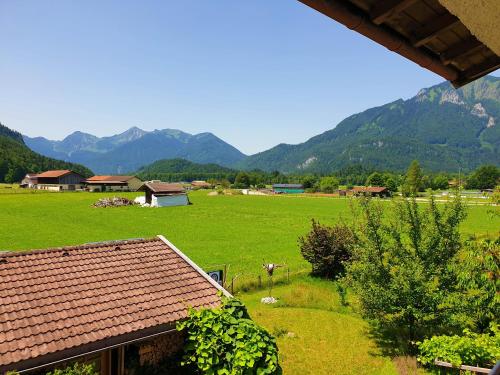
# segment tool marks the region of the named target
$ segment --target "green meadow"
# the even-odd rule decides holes
[[[285,196],[208,196],[206,191],[198,191],[188,194],[193,205],[167,208],[143,208],[138,206],[106,208],[95,208],[91,205],[100,198],[114,195],[110,193],[88,193],[84,192],[70,193],[7,193],[4,189],[4,194],[0,194],[0,249],[9,250],[35,249],[110,240],[150,237],[161,233],[204,268],[215,268],[225,264],[229,266],[229,273],[240,277],[261,274],[262,261],[288,264],[292,273],[308,269],[307,264],[301,259],[296,239],[308,231],[312,217],[324,223],[331,223],[341,220],[349,220],[351,211],[349,200],[344,198]],[[500,219],[490,217],[487,206],[470,206],[467,219],[462,228],[464,235],[494,236],[500,229]],[[140,193],[126,193],[120,194],[132,199]]]
[[[343,198],[291,196],[208,196],[206,190],[189,193],[192,206],[161,208],[124,207],[108,208],[95,208],[91,205],[100,198],[114,195],[110,193],[53,193],[6,188],[0,185],[0,250],[22,250],[73,245],[91,242],[154,236],[161,233],[205,269],[216,269],[228,264],[230,277],[236,277],[236,288],[243,291],[261,275],[264,288],[266,280],[261,266],[262,262],[286,263],[293,275],[289,284],[278,282],[272,293],[280,302],[272,306],[260,304],[260,298],[268,294],[265,289],[238,293],[247,305],[253,318],[277,337],[284,374],[375,374],[389,375],[406,374],[423,374],[424,370],[415,368],[415,360],[408,358],[393,358],[383,353],[370,333],[368,324],[358,315],[354,296],[349,296],[350,306],[341,306],[334,283],[315,279],[308,276],[309,265],[301,259],[296,239],[307,232],[313,217],[326,224],[350,219],[350,200]],[[466,235],[493,236],[500,234],[500,218],[491,216],[486,206],[471,205],[461,231]],[[286,268],[279,268],[275,279],[282,282],[286,275]],[[140,193],[119,194],[132,199]]]
[[[100,198],[114,195],[107,193],[80,193],[0,194],[0,249],[17,250],[53,247],[100,241],[154,236],[161,233],[204,268],[228,264],[230,274],[260,273],[261,261],[287,263],[293,271],[307,267],[298,254],[297,237],[307,231],[311,218],[317,218],[325,222],[333,222],[348,214],[349,209],[347,201],[325,199],[249,196],[207,196],[207,191],[197,191],[188,195],[193,205],[167,208],[120,207],[110,208],[95,208],[91,205]],[[120,194],[132,199],[139,193]]]

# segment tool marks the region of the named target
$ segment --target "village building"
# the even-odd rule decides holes
[[[389,190],[385,187],[373,186],[366,187],[362,186],[357,186],[359,187],[355,187],[351,190],[353,195],[357,196],[361,196],[382,197],[389,197],[391,194]]]
[[[37,183],[38,181],[37,174],[32,173],[28,173],[23,179],[20,184],[20,187],[23,188],[28,188],[32,189],[36,188]]]
[[[304,186],[301,184],[274,184],[273,187],[273,192],[277,194],[291,194],[304,193]]]
[[[70,170],[49,170],[51,171],[46,171],[37,175],[37,181],[36,188],[38,189],[55,191],[84,189],[85,177],[78,173],[74,172]]]
[[[175,328],[177,322],[187,317],[188,308],[210,308],[220,306],[219,292],[231,296],[224,289],[163,236],[153,238],[113,241],[34,251],[0,253],[0,374],[14,369],[24,374],[43,374],[56,368],[63,368],[75,362],[93,363],[100,375],[131,375],[138,372],[132,366],[154,364],[179,352],[182,348],[184,335]]]
[[[155,207],[161,207],[190,205],[189,199],[183,186],[183,185],[176,183],[150,182],[146,182],[138,189],[145,192],[145,201],[143,202]]]
[[[207,182],[208,181],[197,180],[191,182],[191,186],[195,189],[209,189],[213,188],[213,185]]]
[[[94,192],[117,191],[137,191],[144,183],[138,178],[134,176],[124,176],[120,175],[115,176],[109,175],[101,175],[99,176],[95,176],[88,178],[85,182],[88,190]]]

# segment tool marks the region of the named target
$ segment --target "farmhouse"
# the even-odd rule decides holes
[[[90,178],[85,181],[87,188],[91,191],[97,192],[112,191],[136,191],[143,185],[142,181],[138,178],[134,176],[118,176],[105,175],[101,176],[94,176]]]
[[[28,188],[32,189],[37,187],[36,186],[38,181],[37,174],[29,173],[28,172],[21,182],[20,187],[23,188]]]
[[[386,197],[390,196],[390,191],[385,187],[372,186],[366,187],[362,186],[360,187],[354,187],[352,190],[353,195],[359,196],[362,195],[376,197]]]
[[[193,181],[191,182],[191,186],[196,189],[209,189],[213,187],[212,184],[209,183],[205,181],[199,180],[195,181]]]
[[[172,244],[161,235],[154,238],[106,242],[26,252],[0,253],[0,373],[13,370],[29,373],[47,372],[56,367],[66,367],[75,361],[93,363],[101,375],[124,375],[137,373],[132,364],[153,364],[181,350],[184,336],[175,329],[176,322],[187,317],[187,307],[216,307],[220,304],[219,292],[231,296],[226,291]]]
[[[304,193],[304,188],[302,184],[274,184],[273,187],[273,193],[284,194]]]
[[[85,177],[77,173],[70,170],[50,170],[37,175],[37,181],[36,188],[43,190],[51,190],[55,191],[70,190],[82,189],[84,186]]]
[[[181,184],[157,182],[146,182],[140,187],[139,191],[145,191],[145,203],[146,203],[154,207],[181,206],[190,204],[189,200],[184,188]]]

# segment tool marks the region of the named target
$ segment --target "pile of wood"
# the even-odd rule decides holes
[[[102,198],[97,201],[97,202],[93,204],[93,207],[115,207],[126,206],[134,205],[138,204],[136,203],[132,200],[122,197],[114,197],[112,198]]]

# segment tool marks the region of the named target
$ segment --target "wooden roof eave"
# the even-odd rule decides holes
[[[448,80],[457,88],[482,76],[500,67],[500,57],[495,55],[486,59],[481,63],[462,71],[452,64],[456,59],[487,47],[473,36],[470,38],[448,48],[444,53],[437,53],[424,45],[440,34],[460,24],[460,20],[448,12],[441,15],[419,29],[411,30],[416,36],[404,35],[383,23],[421,0],[381,0],[377,2],[369,9],[360,9],[349,1],[333,0],[298,0],[306,5],[341,23],[350,29],[359,33]]]

